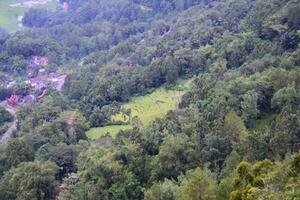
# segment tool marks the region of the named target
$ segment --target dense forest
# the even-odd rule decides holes
[[[54,11],[41,8],[31,8],[23,18],[24,29],[11,34],[0,27],[0,134],[2,138],[0,146],[0,199],[7,200],[204,200],[300,200],[300,0],[60,0],[60,6]],[[120,106],[135,97],[146,95],[158,88],[175,88],[180,80],[192,80],[192,86],[182,97],[178,107],[160,118],[154,119],[150,125],[142,126],[137,123],[132,129],[122,130],[114,137],[107,134],[96,140],[87,137],[86,132],[91,128],[113,124],[111,117],[120,112],[131,113]],[[43,83],[43,77],[47,77],[47,84]]]

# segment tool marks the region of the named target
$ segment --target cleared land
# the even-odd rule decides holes
[[[24,15],[24,13],[30,9],[29,7],[17,6],[12,6],[12,5],[20,3],[31,2],[38,2],[37,4],[32,4],[32,7],[36,8],[40,8],[55,9],[59,3],[55,0],[53,0],[46,3],[43,3],[43,1],[39,4],[39,0],[30,0],[32,1],[26,0],[0,0],[0,26],[10,32],[12,32],[22,29],[19,25],[18,19],[19,17]],[[29,5],[31,4],[27,4],[25,5]]]
[[[92,139],[96,139],[101,137],[102,136],[106,135],[107,133],[111,135],[113,137],[115,137],[119,131],[123,130],[127,130],[132,128],[132,126],[130,125],[111,125],[113,126],[109,126],[94,128],[90,129],[87,133],[88,137]]]
[[[185,81],[180,83],[176,90],[168,90],[164,88],[160,88],[156,90],[150,94],[143,96],[133,98],[131,102],[123,105],[122,108],[127,109],[131,109],[131,114],[130,118],[133,119],[135,116],[139,118],[143,126],[147,126],[154,120],[157,118],[161,118],[165,116],[170,110],[176,109],[180,100],[182,96],[185,92],[190,86],[191,80]],[[94,128],[90,129],[87,133],[88,137],[92,139],[96,139],[108,133],[115,137],[117,133],[121,130],[127,130],[132,128],[132,122],[128,125],[117,125],[109,126]],[[122,121],[123,118],[126,122],[130,117],[120,114],[113,117],[114,120]]]

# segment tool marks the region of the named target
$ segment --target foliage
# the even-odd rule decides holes
[[[173,181],[166,179],[161,183],[154,184],[145,192],[145,196],[144,199],[147,200],[175,200],[175,195],[178,188],[178,187]]]
[[[212,200],[217,199],[216,197],[216,193],[217,189],[216,182],[213,176],[208,170],[204,170],[197,168],[192,171],[188,171],[185,178],[182,180],[180,185],[177,191],[176,199],[188,200],[205,199]]]
[[[0,126],[3,126],[4,124],[4,123],[13,121],[13,116],[7,111],[2,107],[0,107]]]
[[[56,184],[55,180],[55,176],[59,168],[53,163],[49,161],[44,162],[36,161],[34,162],[30,162],[21,164],[16,168],[10,170],[1,178],[0,183],[0,194],[1,198],[9,200],[18,199],[30,200],[35,199],[44,199],[44,200],[52,198],[52,193]]]
[[[12,34],[0,33],[0,95],[3,101],[13,94],[26,95],[33,90],[26,85],[28,65],[33,56],[44,56],[48,58],[48,65],[44,66],[46,73],[58,71],[68,76],[61,92],[48,89],[45,98],[28,105],[14,107],[16,114],[17,129],[7,144],[0,146],[0,199],[77,199],[81,200],[98,199],[170,199],[174,200],[189,199],[239,200],[264,199],[299,199],[299,167],[300,131],[299,97],[300,91],[299,0],[158,0],[88,0],[67,0],[59,3],[68,3],[69,8],[50,11],[32,9],[25,16],[24,21],[28,28]],[[4,122],[9,122],[7,112],[2,109]],[[18,83],[12,88],[6,87],[13,79]],[[177,81],[189,80],[189,87]],[[112,132],[114,137],[108,137],[107,132]],[[89,140],[86,133],[92,138],[98,140]]]
[[[28,145],[23,141],[19,139],[15,139],[15,140],[10,141],[6,147],[5,153],[6,161],[6,162],[9,167],[9,168],[13,166],[16,167],[22,162],[28,161],[32,161],[34,158],[33,152],[30,146]]]

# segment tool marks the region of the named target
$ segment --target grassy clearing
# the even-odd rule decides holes
[[[29,10],[28,8],[18,7],[11,7],[8,5],[12,4],[24,2],[29,0],[0,0],[0,26],[10,32],[14,32],[21,29],[22,28],[18,26],[18,16],[23,16],[25,12]],[[56,0],[55,0],[43,5],[37,5],[33,6],[36,8],[47,8],[52,10],[56,8],[58,4]]]
[[[181,98],[181,97],[184,93],[183,91],[179,91],[162,89],[157,89],[152,93],[148,95],[134,98],[130,103],[124,105],[123,107],[126,109],[131,109],[131,118],[135,117],[135,116],[139,118],[141,121],[143,125],[147,125],[156,118],[159,118],[164,116],[167,112],[176,108]]]
[[[95,128],[91,128],[87,133],[88,137],[92,139],[96,139],[101,137],[102,136],[106,135],[107,133],[111,135],[113,137],[115,137],[120,130],[127,130],[132,128],[132,126],[130,125],[114,125],[110,126],[100,127]]]
[[[131,116],[127,116],[123,114],[119,114],[112,117],[112,120],[118,121],[122,121],[126,122],[135,117],[135,116],[139,118],[143,126],[147,126],[154,120],[157,118],[161,118],[165,116],[170,110],[176,109],[180,100],[182,96],[191,86],[192,79],[187,81],[181,81],[175,89],[170,89],[160,88],[156,90],[150,94],[143,96],[133,98],[131,102],[123,105],[122,108],[127,109],[131,109]],[[118,125],[93,128],[88,131],[87,134],[89,138],[95,139],[99,138],[109,132],[113,137],[121,130],[127,130],[132,128],[132,121],[130,125]]]

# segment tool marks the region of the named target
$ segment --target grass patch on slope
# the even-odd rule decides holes
[[[182,91],[171,90],[161,89],[157,89],[152,93],[148,95],[140,97],[133,98],[133,100],[129,103],[122,106],[126,109],[131,109],[131,118],[136,117],[138,117],[141,121],[143,125],[147,125],[151,122],[156,118],[163,117],[167,112],[176,108],[184,92]]]
[[[128,130],[132,128],[132,126],[130,125],[113,125],[111,126],[99,127],[95,128],[91,128],[87,133],[88,137],[92,139],[96,139],[101,137],[108,133],[113,137],[115,137],[120,130]]]
[[[135,97],[128,103],[123,105],[122,108],[127,109],[131,109],[131,116],[126,116],[123,114],[119,114],[112,117],[113,120],[118,121],[122,121],[126,122],[135,117],[139,118],[143,126],[147,126],[148,125],[157,118],[161,118],[165,116],[170,110],[176,109],[180,101],[182,96],[191,86],[192,79],[186,81],[180,81],[180,82],[175,89],[167,89],[162,87],[156,90],[150,94],[143,96]],[[87,132],[87,136],[92,139],[96,139],[108,133],[115,137],[118,132],[122,130],[127,130],[133,128],[132,121],[127,125],[115,125],[102,127],[92,128]]]

